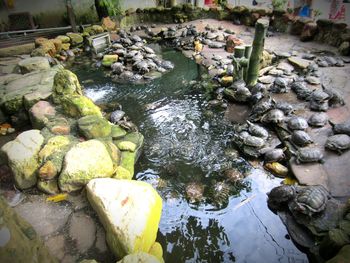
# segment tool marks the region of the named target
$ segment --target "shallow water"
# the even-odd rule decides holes
[[[172,50],[162,50],[162,57],[175,63],[175,69],[167,73],[161,78],[145,84],[118,84],[105,77],[102,69],[97,70],[87,65],[79,65],[72,68],[84,85],[86,94],[98,104],[111,104],[118,102],[144,135],[145,141],[144,150],[136,166],[136,179],[149,182],[155,187],[163,199],[163,210],[157,240],[163,245],[165,262],[308,262],[306,255],[294,246],[287,233],[286,229],[278,217],[267,208],[266,193],[275,186],[280,184],[280,179],[274,178],[261,169],[252,167],[250,163],[242,158],[232,159],[224,154],[225,149],[231,147],[230,141],[232,132],[232,125],[223,118],[223,112],[213,112],[212,118],[205,113],[207,107],[204,95],[190,88],[189,81],[197,79],[202,73],[200,67],[180,53]],[[243,182],[234,184],[226,182],[222,176],[222,171],[229,168],[237,169],[246,176]],[[186,196],[186,188],[190,184],[204,187],[204,197],[198,202],[191,202]],[[223,183],[224,187],[219,188],[218,183]]]

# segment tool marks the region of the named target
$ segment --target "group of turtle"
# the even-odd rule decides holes
[[[173,69],[174,65],[172,62],[161,59],[152,48],[146,45],[144,39],[137,35],[129,33],[123,30],[119,30],[119,39],[115,40],[110,47],[105,50],[104,54],[115,54],[118,55],[118,61],[111,65],[113,80],[132,81],[148,80],[160,77],[163,73]],[[102,59],[103,54],[98,54]]]

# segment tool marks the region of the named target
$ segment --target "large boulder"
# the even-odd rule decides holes
[[[93,101],[88,98],[84,96],[78,95],[72,95],[70,96],[62,96],[61,101],[62,106],[65,113],[71,117],[76,117],[78,118],[83,117],[89,115],[95,115],[102,116],[102,114],[100,108],[93,103]]]
[[[162,262],[160,261],[154,256],[144,252],[136,252],[138,253],[131,254],[126,256],[121,260],[116,263],[136,263],[134,262],[143,263],[158,263]]]
[[[59,186],[61,190],[69,192],[78,190],[87,184],[90,180],[95,178],[110,177],[114,172],[113,162],[104,144],[97,140],[91,140],[79,143],[70,149],[64,157],[63,168],[59,178]]]
[[[87,186],[87,196],[90,203],[98,215],[106,231],[106,239],[109,246],[113,253],[119,258],[137,252],[149,252],[156,239],[162,208],[162,199],[151,185],[145,182],[128,180],[120,180],[107,178],[95,179],[90,181]]]
[[[53,91],[53,96],[55,103],[59,103],[62,96],[71,95],[82,95],[82,92],[80,84],[78,79],[76,75],[72,72],[68,70],[64,69],[63,69],[59,71],[58,71],[54,78]]]
[[[45,247],[43,242],[30,224],[20,217],[13,209],[9,207],[4,199],[0,195],[0,216],[1,220],[0,225],[0,254],[1,262],[41,262],[54,263],[58,262],[55,258],[51,256],[47,248]]]
[[[30,130],[20,134],[16,139],[5,144],[1,149],[6,155],[8,160],[8,163],[14,174],[15,183],[19,189],[26,189],[31,187],[35,185],[37,181],[37,171],[40,165],[38,154],[44,142],[44,137],[41,135],[39,130]]]
[[[41,70],[45,70],[50,68],[50,65],[48,59],[45,57],[31,57],[29,58],[28,58],[21,60],[18,64],[22,74],[25,74],[34,71]]]
[[[105,119],[102,117],[95,115],[91,115],[80,118],[78,121],[78,125],[80,132],[85,138],[90,139],[91,139],[110,136],[111,132],[111,126],[109,122]]]

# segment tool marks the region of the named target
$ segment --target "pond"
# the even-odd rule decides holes
[[[143,152],[135,168],[135,179],[148,182],[154,186],[163,199],[163,208],[157,240],[162,244],[165,262],[308,262],[307,256],[294,245],[279,217],[267,208],[267,193],[275,186],[279,185],[281,180],[274,177],[242,158],[235,158],[227,152],[232,146],[232,124],[224,119],[224,111],[208,111],[207,103],[202,91],[191,89],[190,81],[199,79],[203,72],[197,64],[176,51],[169,49],[162,49],[158,47],[158,51],[164,59],[171,60],[176,68],[160,78],[144,84],[127,84],[113,83],[110,78],[105,76],[103,69],[97,69],[85,64],[75,65],[71,70],[75,72],[85,87],[85,94],[98,104],[113,105],[117,101],[146,138]],[[222,176],[223,170],[234,169],[245,175],[244,181],[237,183],[230,183]],[[193,189],[204,189],[203,194],[194,200],[187,193]]]

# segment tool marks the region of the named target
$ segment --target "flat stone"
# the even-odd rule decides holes
[[[34,71],[41,70],[45,70],[50,68],[50,65],[48,59],[45,57],[31,57],[20,61],[18,64],[23,75],[24,74]]]
[[[264,84],[272,84],[274,81],[275,79],[276,78],[270,75],[267,76],[263,76],[258,78],[258,81]]]
[[[56,113],[55,109],[49,102],[45,101],[39,101],[29,109],[29,115],[33,128],[40,129],[44,128],[46,123],[48,122],[50,117],[54,117]]]
[[[294,69],[294,67],[290,64],[284,61],[283,61],[279,63],[277,67],[277,69],[283,70],[285,73],[290,74]]]
[[[304,59],[296,57],[289,57],[288,60],[291,64],[302,69],[305,69],[310,65],[311,61]]]
[[[70,227],[69,228],[69,235],[73,241],[74,241],[79,252],[81,254],[85,253],[94,243],[95,241],[96,227],[94,222],[91,217],[82,212],[74,213],[69,223]]]
[[[30,223],[40,236],[44,237],[54,233],[59,230],[67,224],[68,218],[72,211],[68,206],[63,206],[58,203],[47,202],[43,197],[35,197],[29,202],[22,203],[15,207],[16,212]]]
[[[65,254],[65,239],[63,235],[57,235],[59,236],[54,236],[49,238],[45,241],[45,245],[49,250],[51,254],[59,260],[61,261],[63,258]]]

